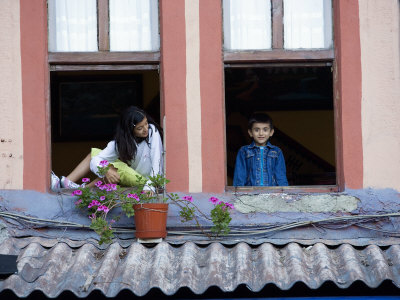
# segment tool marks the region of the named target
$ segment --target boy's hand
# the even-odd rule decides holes
[[[107,183],[111,183],[115,184],[119,183],[120,179],[120,177],[118,173],[116,168],[112,165],[110,165],[110,167],[106,174],[105,175],[105,180]]]

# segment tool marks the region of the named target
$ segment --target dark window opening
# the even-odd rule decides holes
[[[120,112],[131,104],[142,108],[153,117],[156,122],[160,122],[160,102],[159,75],[157,70],[147,70],[145,71],[113,71],[91,72],[86,71],[80,72],[51,72],[50,82],[51,86],[51,122],[52,138],[51,142],[52,158],[52,169],[56,174],[65,175],[69,174],[76,165],[90,152],[91,148],[104,148],[113,137]]]
[[[247,121],[252,112],[266,112],[271,116],[276,131],[270,140],[272,144],[280,147],[284,154],[289,185],[336,185],[335,147],[333,97],[333,86],[331,66],[281,67],[270,67],[225,67],[225,74],[226,140],[227,152],[227,185],[232,186],[236,155],[241,146],[250,144],[251,140],[247,132]]]

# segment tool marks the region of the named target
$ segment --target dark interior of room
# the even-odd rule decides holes
[[[227,152],[227,177],[228,186],[232,184],[236,155],[241,146],[250,144],[251,140],[247,132],[247,121],[252,112],[264,112],[269,114],[274,122],[275,132],[270,142],[282,149],[285,158],[289,185],[301,186],[306,185],[336,185],[333,96],[332,72],[330,66],[263,66],[261,67],[225,67],[226,142]]]
[[[160,107],[159,76],[157,70],[148,70],[144,71],[119,71],[83,72],[51,72],[50,82],[51,86],[51,129],[52,141],[51,145],[52,155],[52,170],[59,176],[68,175],[72,170],[90,151],[93,147],[104,148],[113,137],[116,124],[120,114],[126,106],[135,105],[144,109],[156,122],[160,122]]]

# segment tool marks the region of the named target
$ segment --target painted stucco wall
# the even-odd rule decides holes
[[[20,10],[19,1],[11,0],[1,0],[0,19],[0,189],[23,189],[23,131],[22,108],[22,92],[21,69],[20,32]]]
[[[400,53],[399,32],[399,0],[359,0],[362,74],[362,121],[364,181],[364,187],[385,188],[393,188],[400,191],[400,68],[399,57]]]
[[[225,170],[223,90],[223,66],[221,57],[222,45],[222,19],[221,2],[213,0],[182,0],[176,1],[160,0],[161,56],[161,93],[164,104],[165,122],[166,175],[171,181],[167,188],[171,191],[192,192],[224,192],[226,174]]]

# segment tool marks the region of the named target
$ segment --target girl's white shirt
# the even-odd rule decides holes
[[[128,165],[144,177],[153,176],[159,174],[163,174],[163,147],[159,131],[155,127],[153,124],[149,124],[150,129],[149,132],[149,143],[143,141],[137,145],[137,151],[135,159],[130,161]],[[99,154],[91,159],[90,166],[91,171],[99,176],[97,168],[102,160],[106,160],[112,163],[116,161],[119,157],[118,152],[115,146],[115,140],[109,142],[106,148],[102,150]],[[149,184],[151,180],[148,180],[144,189],[150,190]]]

